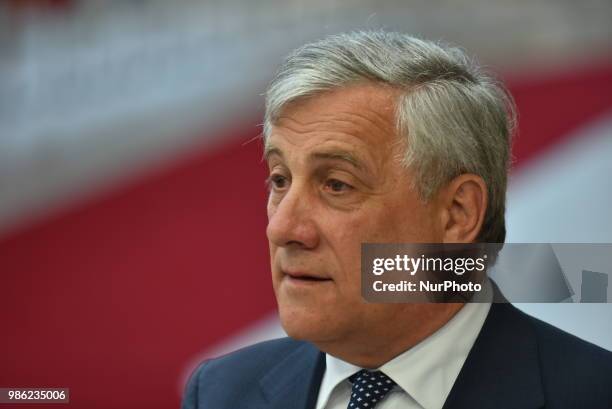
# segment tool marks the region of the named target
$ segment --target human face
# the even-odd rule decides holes
[[[270,193],[267,207],[268,217],[267,235],[269,242],[273,283],[283,327],[290,336],[322,344],[349,341],[365,334],[381,335],[390,328],[389,320],[408,310],[405,304],[367,304],[361,297],[360,280],[361,242],[440,242],[440,230],[435,222],[436,216],[434,207],[422,201],[412,187],[412,174],[396,160],[405,150],[405,143],[396,136],[395,113],[397,91],[379,85],[363,84],[326,92],[291,104],[283,111],[272,128],[266,144],[266,158],[269,168]]]

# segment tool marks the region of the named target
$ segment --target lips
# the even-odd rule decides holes
[[[293,280],[297,280],[309,282],[321,282],[330,281],[332,280],[328,277],[323,276],[304,272],[284,271],[283,272],[286,276]]]

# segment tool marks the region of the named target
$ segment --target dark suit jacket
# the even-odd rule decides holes
[[[612,353],[584,341],[525,314],[509,304],[493,304],[482,329],[444,405],[444,409],[479,408],[511,409],[550,408],[569,408],[612,409]],[[310,344],[286,338],[261,343],[204,363],[195,371],[187,387],[183,402],[182,409],[241,409],[245,408],[309,409],[314,408],[325,367],[324,354]]]

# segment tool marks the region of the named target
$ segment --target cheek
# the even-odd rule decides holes
[[[268,240],[269,256],[269,266],[272,280],[273,288],[276,290],[280,281],[281,277],[280,271],[277,267],[275,261],[276,258],[275,255],[278,250],[278,246],[274,244],[271,240]]]
[[[427,206],[416,199],[405,199],[403,200],[397,200],[387,204],[377,220],[373,221],[371,228],[375,239],[380,242],[406,243],[415,242],[431,242],[433,238],[431,218]]]
[[[343,283],[339,290],[346,288],[352,293],[355,289],[360,287],[361,242],[368,242],[368,232],[369,228],[361,218],[348,218],[339,224],[337,218],[335,223],[329,223],[328,236],[328,241],[338,263],[339,273],[337,279]]]

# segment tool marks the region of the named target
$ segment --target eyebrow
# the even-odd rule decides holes
[[[280,156],[282,160],[284,157],[281,151],[277,148],[272,146],[266,145],[264,148],[263,159],[267,161],[270,159],[270,156],[275,155]]]
[[[342,150],[329,150],[327,151],[319,152],[315,152],[309,155],[309,158],[320,160],[338,160],[343,161],[348,163],[357,169],[362,171],[366,168],[361,160],[360,160],[350,153],[346,151]],[[282,159],[284,159],[284,156],[281,150],[275,147],[271,146],[267,146],[264,150],[264,159],[269,160],[270,156],[274,155],[278,155]]]

